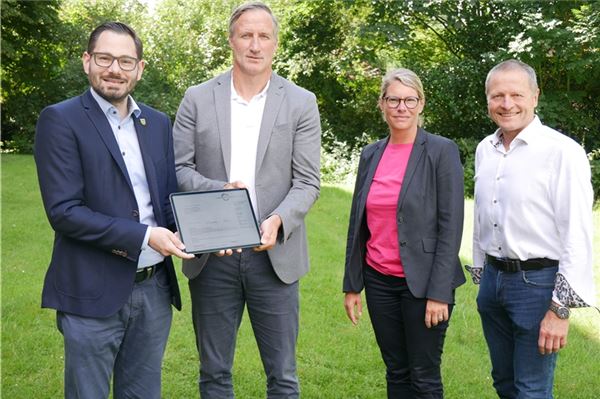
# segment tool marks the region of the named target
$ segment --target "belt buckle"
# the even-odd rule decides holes
[[[146,280],[151,277],[152,277],[154,269],[154,266],[149,266],[144,268],[143,268],[136,273],[141,276],[142,276],[142,278],[138,280],[139,279],[136,279],[138,283]]]
[[[152,266],[151,266],[144,269],[145,276],[144,281],[152,276],[153,268]]]
[[[501,258],[506,267],[508,273],[513,273],[521,271],[521,267],[520,263],[521,263],[519,259],[514,259],[516,260],[505,258]]]

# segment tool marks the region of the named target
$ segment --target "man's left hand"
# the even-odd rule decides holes
[[[556,353],[561,349],[566,346],[569,324],[569,319],[560,319],[553,311],[548,310],[540,324],[540,329],[538,343],[539,352],[543,355],[547,354]]]
[[[253,249],[256,251],[263,251],[268,250],[274,247],[276,243],[277,238],[279,229],[282,223],[280,216],[275,214],[271,216],[262,222],[260,227],[261,235],[261,245]]]

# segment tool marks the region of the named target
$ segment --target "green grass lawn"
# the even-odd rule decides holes
[[[51,251],[53,235],[42,208],[32,156],[2,155],[2,271],[1,275],[2,323],[2,369],[1,393],[4,398],[57,398],[62,396],[62,338],[55,326],[55,311],[40,308],[41,287]],[[301,282],[301,304],[298,364],[303,398],[370,398],[377,399],[385,397],[384,369],[366,312],[360,325],[354,328],[345,316],[341,288],[346,232],[351,193],[339,187],[323,187],[321,197],[309,215],[308,224],[312,270]],[[475,305],[476,287],[469,282],[457,290],[457,302],[448,333],[443,360],[443,373],[447,398],[495,398],[489,374],[490,364]],[[573,312],[568,345],[561,353],[555,380],[555,399],[594,399],[600,397],[600,314],[592,309],[581,309]],[[190,315],[190,304],[186,279],[179,273],[184,308],[182,312],[176,312],[164,362],[163,398],[197,398],[198,363]],[[239,335],[234,372],[237,398],[264,398],[264,376],[248,319],[244,319]],[[461,254],[464,263],[470,263],[470,241],[472,221],[472,201],[467,201],[465,229]],[[596,230],[595,235],[596,283],[600,282],[600,214],[598,210],[594,215]]]

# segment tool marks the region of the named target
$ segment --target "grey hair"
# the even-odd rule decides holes
[[[423,101],[425,100],[425,96],[423,86],[421,81],[419,77],[412,71],[408,69],[404,68],[397,68],[387,72],[382,81],[380,93],[380,99],[383,99],[389,86],[395,81],[397,81],[408,87],[413,88],[417,93],[419,98]]]
[[[485,82],[485,90],[486,94],[487,94],[491,77],[494,73],[503,71],[516,70],[520,70],[526,73],[529,83],[530,87],[534,93],[538,90],[537,78],[535,70],[527,64],[515,59],[509,59],[498,64],[491,69],[488,73]]]
[[[232,13],[230,17],[229,24],[229,38],[233,37],[234,31],[234,26],[237,21],[241,16],[245,12],[253,10],[261,10],[267,12],[271,16],[272,20],[275,39],[277,41],[279,29],[279,24],[277,19],[269,7],[265,4],[261,2],[254,1],[239,5]]]

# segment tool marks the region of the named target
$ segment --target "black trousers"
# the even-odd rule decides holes
[[[443,388],[440,369],[443,345],[448,324],[447,320],[430,329],[425,326],[425,313],[427,298],[415,298],[410,292],[404,278],[384,275],[367,266],[364,270],[365,294],[370,317],[381,354],[387,369],[386,374],[388,398],[423,399],[443,398]],[[453,306],[449,304],[449,315]]]

